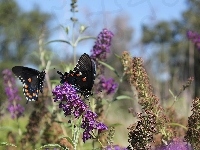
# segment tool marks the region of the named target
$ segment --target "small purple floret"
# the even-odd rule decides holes
[[[18,93],[18,90],[16,86],[15,80],[11,71],[12,70],[6,69],[2,71],[3,77],[4,82],[5,92],[8,98],[8,106],[7,108],[11,115],[12,119],[18,118],[22,116],[23,116],[24,109],[25,108],[18,103],[21,99],[21,98]]]
[[[92,51],[91,49],[92,55],[91,53],[91,58],[96,61],[96,59],[97,59],[101,60],[106,58],[106,53],[109,53],[110,52],[111,42],[113,35],[114,34],[110,31],[106,29],[103,29],[98,36],[94,46],[93,47]]]
[[[97,121],[97,114],[89,110],[89,106],[85,103],[77,93],[75,89],[70,85],[68,83],[64,83],[64,84],[56,86],[53,90],[52,92],[54,97],[54,101],[56,102],[59,101],[59,109],[60,107],[63,111],[65,115],[65,116],[72,115],[76,118],[78,118],[82,117],[82,119],[81,128],[84,129],[83,136],[83,142],[85,142],[87,140],[92,138],[91,131],[95,129],[99,131],[97,132],[101,132],[103,130],[107,130],[107,126],[102,123]]]
[[[103,75],[100,80],[100,82],[102,90],[105,90],[107,94],[111,94],[115,92],[118,86],[118,84],[113,81],[115,80],[111,78],[107,80],[106,79]]]

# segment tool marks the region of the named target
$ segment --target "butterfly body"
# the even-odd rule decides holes
[[[45,76],[45,71],[40,72],[40,71],[30,68],[22,66],[16,66],[12,68],[13,73],[18,77],[23,84],[23,92],[27,100],[27,102],[30,101],[34,101],[38,99],[39,90],[42,94],[43,91],[42,89],[43,87],[43,83]]]
[[[88,54],[84,53],[79,59],[77,64],[73,70],[74,71],[70,70],[69,72],[66,72],[63,74],[59,71],[56,72],[61,75],[61,79],[60,83],[62,84],[65,82],[72,85],[77,91],[78,92],[82,94],[85,98],[87,98],[91,95],[92,95],[91,91],[94,83],[96,73],[96,69],[94,61],[90,58]]]

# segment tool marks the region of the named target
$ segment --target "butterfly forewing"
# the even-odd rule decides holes
[[[85,53],[82,55],[81,56],[78,61],[78,62],[75,67],[73,71],[75,72],[76,71],[81,71],[79,72],[84,71],[91,71],[92,69],[91,65],[92,67],[92,63],[91,59],[88,54]]]
[[[91,95],[91,91],[93,86],[96,72],[94,60],[93,62],[88,54],[84,53],[79,59],[77,64],[73,70],[73,71],[68,72],[70,73],[65,72],[64,75],[60,72],[58,71],[59,74],[62,75],[61,80],[61,84],[64,81],[70,84],[79,92],[86,98],[90,96],[88,95]]]
[[[42,91],[44,78],[45,76],[45,71],[40,72],[37,70],[31,68],[20,66],[16,66],[12,68],[13,73],[20,79],[23,84],[23,92],[26,97],[27,101],[34,101],[38,99],[39,90],[41,93]]]

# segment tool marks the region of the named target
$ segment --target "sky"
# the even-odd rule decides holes
[[[136,39],[139,39],[141,32],[141,25],[145,23],[151,25],[162,20],[180,19],[182,13],[186,8],[185,1],[181,0],[120,0],[91,0],[93,1],[85,0],[78,0],[78,9],[79,11],[77,16],[79,20],[89,26],[98,19],[99,20],[98,24],[102,27],[102,29],[106,27],[112,31],[112,27],[113,28],[109,22],[110,19],[122,14],[126,14],[130,19],[130,25],[134,28],[134,32]],[[40,7],[41,11],[49,13],[53,15],[53,19],[51,23],[51,29],[53,30],[57,27],[62,25],[66,26],[70,25],[70,19],[71,15],[70,8],[70,4],[71,0],[40,0],[42,1],[34,0],[30,0],[26,1],[22,0],[16,0],[16,1],[23,11],[30,11],[36,5]],[[58,39],[65,39],[66,35],[63,30],[59,30],[57,33],[52,35],[51,40]],[[53,47],[56,47],[57,50],[62,49],[66,46],[62,44],[53,44]],[[89,52],[92,46],[89,44],[84,47],[86,52],[90,53]],[[59,57],[63,57],[63,53],[60,53]],[[95,36],[101,31],[97,31],[94,36]],[[81,50],[77,51],[81,53]]]

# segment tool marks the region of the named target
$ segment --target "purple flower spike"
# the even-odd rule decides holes
[[[6,69],[2,71],[4,81],[5,91],[6,94],[8,98],[9,103],[7,108],[11,115],[12,119],[18,118],[22,116],[23,116],[24,108],[24,107],[17,103],[21,100],[21,98],[18,94],[18,90],[16,86],[15,80],[12,74],[11,70],[7,69]]]
[[[174,139],[169,143],[170,144],[166,146],[162,146],[158,148],[155,149],[158,150],[192,150],[191,146],[179,139]]]
[[[118,84],[113,81],[115,80],[111,78],[107,80],[106,79],[103,75],[103,77],[101,77],[100,82],[102,89],[106,91],[107,94],[111,94],[114,93],[118,86]]]
[[[100,122],[96,121],[97,116],[98,118],[97,114],[89,110],[89,106],[84,103],[84,101],[82,101],[80,96],[78,95],[76,91],[72,86],[65,82],[64,84],[56,86],[54,90],[53,88],[52,94],[53,93],[55,103],[57,101],[59,101],[60,102],[59,107],[60,108],[64,111],[65,116],[72,115],[76,118],[78,118],[82,117],[82,121],[81,128],[85,129],[84,130],[83,135],[83,142],[85,142],[87,140],[92,138],[92,136],[90,132],[95,129],[99,131],[97,132],[101,132],[103,130],[107,130],[107,126]]]
[[[97,59],[101,60],[106,58],[106,53],[109,53],[110,51],[111,42],[113,35],[114,34],[110,31],[106,29],[103,29],[102,33],[101,31],[100,34],[98,36],[94,46],[93,45],[93,49],[90,51],[92,52],[91,57],[93,59],[96,61],[96,59]]]
[[[107,130],[108,129],[106,125],[102,123],[95,120],[98,117],[97,114],[89,110],[87,110],[87,111],[83,116],[83,121],[81,125],[81,128],[85,129],[83,135],[83,142],[84,142],[89,139],[91,139],[92,135],[91,137],[90,131],[94,130],[92,129],[96,129],[98,130],[98,134],[99,133],[104,130]]]
[[[196,33],[198,32],[191,31],[187,31],[187,36],[189,40],[190,40],[195,44],[198,49],[199,51],[200,49],[200,34]]]
[[[55,103],[56,101],[60,101],[59,108],[62,108],[64,112],[65,116],[72,115],[72,114],[77,118],[81,116],[83,112],[85,112],[88,108],[88,106],[82,101],[80,96],[76,93],[76,91],[72,86],[67,83],[64,83],[64,84],[56,86],[54,90],[53,88],[52,94],[53,93]]]
[[[9,104],[8,109],[11,114],[12,119],[19,118],[21,116],[23,116],[24,108],[24,107],[19,104],[13,105],[15,104]]]
[[[118,145],[111,145],[113,146],[109,145],[103,150],[128,150],[126,148],[122,147],[121,147]]]

